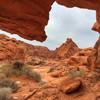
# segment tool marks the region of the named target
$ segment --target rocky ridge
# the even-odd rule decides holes
[[[2,67],[2,64],[8,63],[13,64],[13,62],[20,61],[26,64],[26,66],[22,67],[23,64],[21,64],[22,69],[23,68],[26,68],[24,67],[30,68],[40,74],[42,81],[39,82],[41,83],[36,82],[35,79],[21,75],[19,76],[15,76],[14,74],[8,78],[14,81],[18,84],[20,88],[15,92],[11,94],[14,100],[63,100],[67,100],[65,99],[72,100],[99,100],[100,98],[100,73],[98,59],[100,58],[99,53],[99,38],[94,48],[91,48],[79,49],[77,45],[70,39],[69,39],[62,45],[57,49],[55,51],[51,51],[46,48],[47,47],[36,46],[30,45],[21,41],[17,40],[13,38],[10,38],[6,36],[1,34],[0,37],[0,80],[2,79],[3,81],[4,77],[3,73],[1,73],[1,69],[5,66]],[[20,66],[20,63],[16,62],[15,65],[18,64],[18,68]],[[51,55],[56,55],[56,57],[58,57],[58,59],[54,59],[54,56]],[[11,65],[10,67],[7,64],[6,69],[12,67]],[[68,54],[68,57],[64,56],[64,55]],[[60,54],[62,55],[57,56],[56,54]],[[63,59],[59,59],[59,56],[61,58]],[[18,71],[20,70],[16,69],[18,73]],[[24,73],[25,73],[25,69],[24,69]],[[72,51],[73,48],[73,53]],[[28,72],[30,71],[29,69]]]
[[[53,59],[58,58],[68,58],[73,55],[77,52],[78,52],[79,49],[77,45],[70,39],[69,38],[67,42],[66,42],[57,49],[53,51],[54,50],[50,50],[46,47],[40,46],[34,46],[23,42],[19,40],[13,39],[15,38],[10,38],[2,34],[0,34],[0,59],[1,63],[3,60],[4,62],[7,61],[9,62],[9,60],[12,61],[24,61],[24,62],[29,60],[32,59],[36,58],[36,57],[45,59],[49,58],[50,59],[55,58]]]
[[[71,38],[67,38],[66,42],[62,44],[59,48],[56,48],[55,52],[54,50],[55,54],[54,56],[58,58],[68,58],[72,56],[79,51],[79,49],[77,45],[75,44]]]

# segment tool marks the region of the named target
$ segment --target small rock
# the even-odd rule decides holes
[[[16,84],[19,85],[22,83],[20,81],[16,81]]]
[[[18,97],[13,97],[13,100],[18,100]]]
[[[62,77],[62,72],[58,71],[54,72],[53,73],[52,71],[51,76],[56,78],[61,77]]]
[[[82,81],[79,79],[66,79],[62,81],[61,84],[61,89],[65,94],[69,94],[74,92],[79,89],[82,85]]]

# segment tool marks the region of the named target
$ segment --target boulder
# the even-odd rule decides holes
[[[66,79],[62,81],[61,84],[61,90],[66,94],[74,93],[76,91],[81,88],[82,84],[82,81],[79,79]]]

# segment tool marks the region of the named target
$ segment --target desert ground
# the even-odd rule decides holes
[[[66,40],[61,46],[54,50],[50,50],[46,47],[40,46],[34,46],[15,39],[2,34],[0,36],[0,100],[100,100],[100,48],[100,43],[99,45],[100,39],[98,39],[93,49],[92,47],[91,47],[83,49],[79,48],[74,42],[71,38],[66,39]]]

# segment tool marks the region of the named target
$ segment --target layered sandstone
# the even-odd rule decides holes
[[[58,58],[69,58],[75,54],[75,53],[79,51],[79,49],[77,45],[75,44],[71,38],[68,38],[66,42],[64,43],[58,48],[54,51],[54,56]]]
[[[74,55],[69,58],[67,64],[71,66],[77,66],[75,65],[82,66],[87,66],[89,54],[90,56],[93,50],[93,48],[86,48],[84,49],[80,49],[79,52],[78,52]],[[92,62],[91,61],[91,63],[92,63]]]
[[[92,52],[88,58],[88,66],[91,68],[95,68],[93,67],[98,68],[100,68],[100,36],[99,38],[95,45],[93,50],[92,51]]]
[[[10,0],[11,1],[7,0],[1,0],[0,3],[0,29],[4,30],[11,33],[20,35],[20,36],[29,40],[33,40],[44,41],[46,39],[46,35],[44,29],[44,28],[47,24],[49,17],[49,12],[51,8],[51,6],[54,1],[55,0],[40,0],[42,1],[34,0],[16,0],[18,1]]]
[[[53,51],[48,49],[47,47],[41,46],[31,45],[26,43],[19,40],[17,40],[14,38],[9,38],[8,36],[1,34],[0,35],[0,61],[2,62],[9,61],[7,62],[12,61],[18,60],[25,61],[32,61],[32,60],[34,61],[35,59],[38,60],[37,58],[47,59],[48,57],[48,59],[57,58],[57,59],[61,58],[65,59],[63,58],[69,58],[79,51],[79,49],[77,45],[71,40],[73,39],[68,38],[66,42],[64,43],[58,48]]]
[[[10,62],[17,61],[21,61],[25,62],[31,59],[32,61],[32,59],[37,57],[40,58],[38,57],[42,58],[40,57],[44,58],[48,57],[49,52],[50,52],[48,48],[40,46],[33,46],[29,44],[23,42],[15,39],[13,38],[9,38],[9,37],[2,34],[0,34],[0,60],[1,64],[3,62]]]
[[[15,39],[11,39],[8,37],[4,35],[0,34],[0,62],[10,62],[16,60],[24,61],[25,57],[24,53],[24,49],[20,46],[19,47]]]
[[[9,32],[13,34],[17,34],[24,38],[29,40],[33,40],[44,41],[46,38],[47,37],[45,33],[44,29],[48,22],[49,18],[49,12],[54,1],[57,1],[58,3],[67,7],[76,7],[89,9],[96,10],[96,17],[97,21],[94,25],[93,29],[99,32],[100,32],[100,1],[98,0],[40,0],[42,1],[34,0],[16,0],[18,1],[10,0],[1,0],[0,3],[0,29],[4,30],[5,31]]]
[[[34,62],[35,60],[38,61],[41,59],[53,59],[55,58],[60,60],[64,59],[68,59],[68,61],[66,63],[69,65],[74,65],[72,66],[79,65],[79,66],[83,65],[87,66],[88,63],[89,68],[99,67],[100,65],[100,37],[93,48],[79,49],[77,45],[74,43],[72,39],[68,38],[66,42],[64,43],[58,48],[53,51],[49,50],[47,47],[41,46],[35,46],[34,44],[34,46],[23,42],[19,40],[17,40],[13,38],[9,38],[9,37],[2,34],[0,34],[0,62],[12,62],[17,60],[25,62],[30,62],[30,61]]]
[[[7,70],[7,78],[16,82],[20,88],[12,94],[13,98],[19,100],[28,100],[26,99],[35,100],[99,100],[100,98],[100,68],[96,69],[94,74],[93,70],[90,71],[87,66],[87,59],[91,52],[94,52],[92,57],[90,61],[90,66],[93,62],[95,66],[99,67],[100,62],[99,57],[100,38],[97,42],[94,48],[79,49],[73,56],[69,56],[67,59],[63,57],[68,51],[72,52],[67,55],[72,54],[73,44],[76,51],[78,48],[76,44],[70,39],[67,40],[67,45],[66,42],[57,49],[57,51],[61,51],[58,53],[61,53],[63,59],[56,59],[52,58],[50,59],[48,58],[48,54],[52,54],[50,53],[52,52],[45,47],[37,46],[33,46],[29,44],[17,40],[13,38],[10,38],[4,35],[0,35],[0,62],[2,62],[3,61],[5,65],[0,64],[0,74],[1,84],[3,79],[5,80],[6,78],[6,72]],[[32,71],[40,74],[42,82],[38,83],[31,77],[27,77],[25,73],[15,76],[15,75],[12,71],[12,69],[8,70],[10,66],[7,63],[8,60],[12,66],[12,61],[19,60],[29,62],[29,58],[33,61],[30,63],[35,63],[35,65],[31,64],[31,66],[29,63],[25,64],[26,69],[27,71],[24,70],[24,72],[30,71],[31,70],[27,70],[27,68],[31,68]],[[45,63],[34,62],[33,58],[38,57],[37,59],[35,60],[39,61],[39,59],[38,58],[40,58],[46,61]],[[34,75],[38,78],[36,74],[34,74],[36,73],[30,74],[34,76]],[[13,75],[9,76],[9,72],[13,73],[11,74]],[[5,69],[4,66],[6,69],[3,73],[3,68]],[[55,51],[51,53],[55,55]],[[16,71],[19,72],[19,70],[15,68]],[[66,49],[70,47],[72,47],[68,50]],[[3,84],[4,87],[7,84]],[[94,57],[96,59],[93,61]],[[46,59],[43,58],[47,57],[46,58]],[[23,63],[18,63],[21,64]]]

